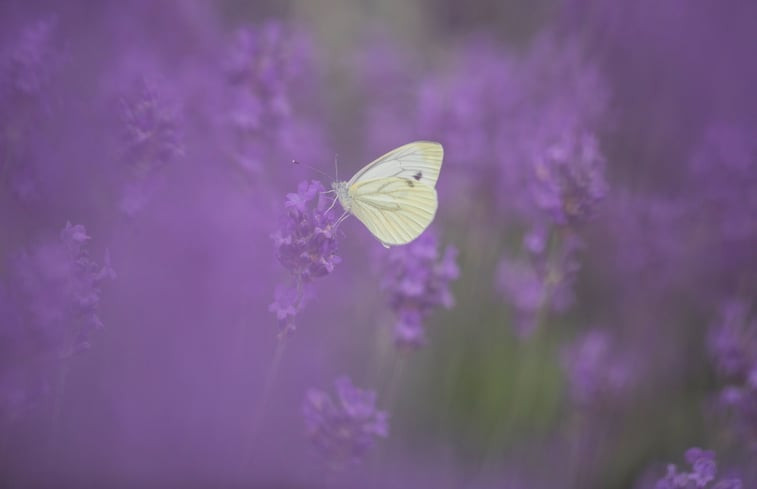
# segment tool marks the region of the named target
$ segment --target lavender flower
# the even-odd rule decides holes
[[[182,138],[179,133],[176,109],[170,106],[161,96],[155,83],[140,77],[135,80],[130,89],[121,99],[121,116],[125,151],[124,157],[128,165],[132,167],[137,177],[143,177],[151,171],[181,156],[184,151]]]
[[[457,249],[451,246],[447,247],[443,255],[439,254],[437,237],[433,232],[427,231],[414,241],[407,245],[392,248],[386,255],[382,268],[385,272],[381,284],[382,289],[387,293],[390,306],[398,319],[395,328],[395,343],[401,347],[418,348],[425,343],[424,321],[436,307],[452,308],[454,301],[450,289],[450,283],[459,277],[459,270],[456,263]]]
[[[757,213],[757,174],[754,170],[757,159],[757,128],[753,125],[729,123],[718,121],[709,124],[700,141],[693,149],[688,164],[688,184],[691,189],[692,218],[713,230],[702,237],[705,252],[714,258],[700,265],[712,279],[737,284],[743,279],[744,269],[753,269],[757,264],[757,255],[754,244],[757,239],[757,228],[754,224],[754,217]]]
[[[19,254],[10,264],[10,282],[28,328],[43,347],[49,348],[60,356],[65,357],[89,346],[93,331],[102,327],[98,312],[102,280],[116,277],[106,253],[104,266],[97,265],[90,257],[85,245],[89,239],[84,226],[67,223],[58,241],[43,244]]]
[[[56,47],[54,36],[57,22],[54,18],[45,18],[29,24],[9,50],[3,54],[2,65],[2,79],[0,89],[4,92],[0,94],[6,97],[18,94],[25,96],[37,96],[46,88],[60,64],[60,53]]]
[[[0,151],[0,182],[7,180],[14,195],[22,202],[31,202],[39,197],[39,179],[34,164],[37,159],[41,122],[49,118],[53,97],[50,88],[61,65],[62,56],[54,38],[58,25],[54,18],[46,18],[26,25],[15,40],[4,48],[0,47]]]
[[[529,220],[546,216],[561,224],[576,222],[592,216],[598,203],[605,195],[607,186],[604,174],[605,158],[600,149],[596,133],[607,107],[608,89],[597,69],[585,60],[577,42],[560,42],[545,36],[521,57],[513,55],[493,41],[477,38],[462,45],[456,53],[450,71],[430,75],[419,85],[417,122],[408,128],[421,134],[439,134],[435,137],[444,143],[453,183],[476,188],[477,192],[492,196],[501,211],[508,215],[516,214]],[[407,120],[405,103],[401,117]]]
[[[745,378],[753,363],[757,361],[757,319],[750,319],[747,304],[738,300],[729,300],[722,306],[719,320],[711,326],[709,340],[711,354],[715,361],[719,372],[729,378]]]
[[[548,312],[563,313],[574,303],[573,287],[580,265],[577,254],[584,244],[572,233],[564,234],[563,239],[553,238],[555,244],[548,244],[549,234],[545,227],[537,226],[524,236],[524,247],[528,253],[525,257],[516,257],[506,254],[500,260],[496,274],[497,288],[505,300],[512,308],[516,332],[523,337],[528,337],[535,331],[542,316]]]
[[[278,261],[285,267],[294,280],[294,288],[279,288],[274,302],[269,309],[276,313],[284,331],[294,328],[293,319],[302,308],[307,286],[315,279],[330,274],[341,260],[337,253],[337,243],[335,231],[336,215],[330,207],[330,201],[324,195],[325,188],[317,181],[305,182],[299,184],[297,193],[288,193],[285,208],[287,212],[280,229],[272,235]]]
[[[327,209],[331,202],[322,193],[326,191],[319,181],[301,182],[296,192],[288,194],[285,204],[287,215],[282,228],[272,236],[276,249],[276,255],[279,261],[294,277],[298,283],[310,283],[313,279],[330,274],[341,260],[337,254],[337,246],[334,225],[336,221],[336,213]]]
[[[730,478],[724,479],[714,482],[717,475],[717,466],[714,452],[694,447],[686,451],[685,458],[687,462],[691,467],[691,471],[683,471],[679,472],[677,467],[672,464],[668,466],[667,474],[656,483],[655,489],[692,489],[699,488],[722,489],[742,489],[742,483],[740,479]]]
[[[144,77],[138,77],[122,96],[120,101],[123,150],[123,158],[128,166],[131,174],[124,188],[119,207],[125,214],[133,216],[149,202],[151,194],[155,187],[155,181],[148,180],[148,176],[156,173],[161,167],[183,156],[184,146],[178,123],[177,109],[167,102],[155,82],[149,81]]]
[[[320,452],[334,468],[341,468],[347,464],[361,462],[374,445],[378,437],[385,438],[388,434],[388,414],[375,408],[376,395],[374,391],[356,388],[348,377],[342,375],[334,383],[337,392],[336,401],[327,393],[316,389],[309,389],[303,407],[307,435]]]
[[[242,28],[236,31],[230,46],[225,68],[225,72],[229,87],[228,121],[231,134],[230,149],[237,164],[248,173],[257,174],[273,161],[290,162],[295,155],[297,159],[319,159],[323,153],[323,138],[318,125],[306,115],[316,97],[307,96],[312,93],[317,77],[314,70],[312,42],[303,30],[293,25],[277,21],[268,21],[259,26]]]
[[[588,219],[594,215],[597,205],[606,196],[607,186],[604,175],[605,159],[598,146],[597,138],[592,134],[587,132],[577,134],[569,130],[558,135],[556,140],[534,154],[534,177],[531,185],[534,202],[538,208],[544,211],[558,224],[562,225]]]
[[[599,404],[605,401],[616,401],[623,400],[635,379],[631,361],[619,351],[610,334],[605,330],[593,329],[581,335],[562,351],[562,363],[568,377],[571,397],[576,404],[583,406],[590,406]]]
[[[743,301],[732,300],[725,303],[722,308],[720,318],[710,329],[709,341],[710,351],[718,371],[726,382],[720,394],[721,405],[734,413],[735,431],[749,445],[757,449],[757,320],[749,316],[748,308]]]

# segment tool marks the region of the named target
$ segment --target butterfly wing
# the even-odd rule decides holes
[[[434,188],[411,179],[395,177],[386,177],[357,182],[348,188],[352,203],[350,211],[386,246],[406,244],[419,236],[433,221],[438,205],[437,194]]]
[[[404,178],[434,188],[438,178],[443,158],[443,149],[440,143],[428,141],[416,141],[401,146],[389,152],[367,165],[355,174],[349,182],[348,186],[364,181],[386,178]]]

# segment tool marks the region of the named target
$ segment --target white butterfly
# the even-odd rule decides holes
[[[350,213],[358,218],[385,247],[409,243],[419,236],[433,221],[438,205],[437,194],[435,188],[443,160],[443,149],[440,143],[427,141],[416,141],[394,149],[367,165],[359,171],[347,182],[339,181],[333,183],[332,188],[345,212],[340,221]]]

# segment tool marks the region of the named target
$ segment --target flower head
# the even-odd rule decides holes
[[[607,400],[615,400],[623,398],[634,379],[634,373],[631,367],[632,363],[619,352],[610,335],[607,331],[596,329],[584,334],[563,350],[562,361],[567,374],[572,398],[577,404],[587,406]]]
[[[527,253],[525,257],[516,257],[506,254],[501,258],[496,274],[497,288],[505,300],[512,308],[516,332],[522,336],[529,336],[538,326],[540,315],[546,312],[565,312],[574,302],[573,286],[580,267],[578,253],[584,244],[574,234],[566,234],[555,244],[548,246],[549,237],[546,228],[537,226],[524,236],[524,248]]]
[[[329,200],[323,196],[324,188],[318,181],[300,182],[297,192],[288,194],[285,203],[286,215],[279,230],[272,235],[278,261],[287,269],[294,281],[294,286],[281,286],[277,288],[275,301],[270,305],[269,310],[275,313],[284,332],[294,329],[294,319],[303,306],[310,291],[309,284],[315,279],[330,274],[341,260],[337,253],[338,249],[336,237],[336,216],[329,206]]]
[[[307,392],[303,408],[307,435],[324,457],[336,468],[361,461],[372,447],[378,437],[385,438],[388,434],[388,414],[375,408],[376,395],[374,391],[360,389],[354,386],[348,377],[342,376],[334,382],[337,395],[335,399],[327,393],[317,389],[311,389]]]
[[[729,300],[722,306],[720,318],[710,328],[709,342],[710,352],[716,367],[725,382],[719,396],[721,406],[733,414],[734,429],[749,446],[757,447],[757,320],[751,318],[746,304],[739,300]]]
[[[285,205],[286,216],[280,230],[272,236],[276,249],[276,255],[279,261],[295,278],[298,283],[307,283],[316,278],[328,275],[341,260],[337,253],[337,244],[334,225],[336,221],[336,214],[327,208],[330,202],[323,196],[324,188],[317,180],[309,182],[301,182],[296,193],[287,194]]]
[[[309,97],[316,80],[313,47],[310,39],[303,30],[294,25],[277,21],[269,21],[257,26],[248,26],[237,30],[230,45],[225,67],[229,95],[227,119],[230,136],[230,149],[237,164],[247,172],[256,173],[269,168],[271,161],[290,161],[295,156],[300,159],[321,157],[323,145],[322,132],[319,125],[306,114],[317,97]]]
[[[687,450],[684,457],[692,469],[688,471],[681,471],[673,464],[669,465],[665,476],[658,480],[655,486],[656,489],[697,489],[701,488],[714,489],[741,489],[742,483],[740,479],[732,478],[722,478],[716,482],[717,466],[714,452],[695,447]]]
[[[457,249],[451,246],[447,247],[443,254],[439,253],[436,235],[428,231],[408,245],[392,248],[386,255],[383,268],[385,272],[381,285],[388,295],[389,303],[397,318],[395,330],[395,341],[399,346],[420,347],[424,342],[423,320],[438,307],[450,308],[455,304],[449,286],[460,274],[456,263]]]
[[[552,144],[544,145],[541,151],[534,152],[533,171],[531,186],[534,203],[558,224],[566,224],[587,219],[593,216],[598,203],[606,196],[607,188],[604,173],[605,159],[599,148],[597,140],[593,133],[568,130],[558,134]]]
[[[176,110],[169,105],[160,94],[155,83],[141,77],[134,81],[130,89],[121,99],[121,116],[125,156],[128,164],[134,169],[137,176],[142,176],[154,168],[159,167],[181,156],[184,150],[183,142],[178,129]]]
[[[2,66],[3,90],[17,93],[27,96],[36,96],[48,85],[60,62],[60,54],[56,47],[54,36],[57,23],[53,17],[39,20],[27,26],[11,48],[3,57]]]
[[[20,254],[10,264],[10,285],[22,310],[22,316],[29,329],[43,345],[51,348],[63,357],[89,345],[92,332],[102,326],[98,313],[101,289],[100,284],[106,278],[116,278],[106,253],[104,266],[98,265],[90,257],[86,245],[89,239],[84,226],[67,223],[65,228],[61,231],[59,240],[43,244]]]

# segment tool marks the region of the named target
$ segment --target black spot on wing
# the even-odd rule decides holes
[[[418,171],[413,177],[416,181],[420,181],[423,175],[421,171]]]

